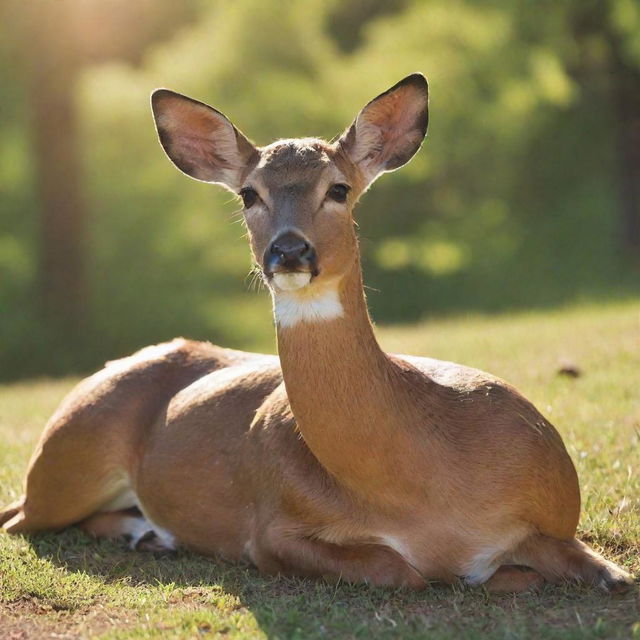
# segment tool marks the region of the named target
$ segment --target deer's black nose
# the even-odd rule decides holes
[[[289,231],[277,237],[266,250],[264,258],[264,262],[265,270],[268,274],[280,271],[308,271],[315,272],[316,264],[315,250],[307,241],[295,232]]]
[[[302,238],[291,232],[288,232],[279,237],[271,244],[270,251],[271,254],[281,259],[285,262],[295,260],[304,259],[311,251],[310,245]]]

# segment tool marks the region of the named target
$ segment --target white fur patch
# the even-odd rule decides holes
[[[344,311],[337,289],[324,289],[317,293],[309,293],[305,295],[290,291],[274,292],[274,313],[277,325],[283,328],[290,328],[301,322],[317,323],[335,319],[343,316]]]
[[[468,585],[482,584],[488,580],[508,558],[510,552],[531,533],[531,529],[525,525],[513,527],[511,531],[501,539],[488,541],[483,545],[476,548],[476,552],[464,565],[460,574]]]
[[[124,518],[123,517],[121,530],[120,531],[122,535],[130,536],[129,545],[131,549],[135,549],[140,540],[153,529],[150,524],[144,517],[136,516],[129,516]]]
[[[123,485],[126,481],[126,486],[106,504],[101,507],[100,512],[109,512],[136,507],[141,511],[142,516],[129,516],[124,519],[122,534],[128,534],[131,538],[130,545],[133,550],[141,538],[150,531],[153,531],[163,547],[168,550],[174,550],[176,546],[175,538],[169,531],[159,526],[152,521],[145,512],[136,493],[130,488],[128,474],[123,473],[119,480]]]
[[[138,544],[149,532],[153,532],[158,540],[155,544],[158,550],[162,549],[171,550],[175,550],[175,540],[171,534],[165,530],[155,525],[144,517],[140,516],[127,516],[122,519],[120,533],[130,537],[129,543],[130,549],[136,549]]]
[[[465,568],[464,577],[464,581],[469,585],[478,585],[484,583],[493,575],[500,565],[499,557],[505,552],[502,548],[495,546],[489,546],[474,556]]]
[[[311,279],[311,274],[308,272],[282,272],[273,274],[273,280],[275,285],[279,290],[286,291],[292,291],[300,289],[308,285]]]
[[[147,526],[147,530],[151,529],[159,540],[164,548],[168,550],[176,550],[176,544],[175,537],[167,530],[157,525],[148,517],[139,501],[138,502],[138,506],[144,517],[143,519]]]
[[[478,585],[486,582],[505,561],[505,556],[530,533],[530,529],[525,526],[515,528],[501,539],[489,541],[483,546],[478,548],[477,552],[470,559],[462,568],[461,574],[467,584],[472,585]]]

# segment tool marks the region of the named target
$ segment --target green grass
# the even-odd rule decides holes
[[[259,576],[254,569],[204,558],[184,551],[170,557],[130,552],[118,544],[92,541],[73,529],[58,535],[47,534],[29,539],[0,534],[0,638],[107,638],[115,640],[150,638],[440,638],[640,638],[640,605],[637,592],[612,598],[585,588],[545,586],[539,594],[493,597],[478,589],[434,587],[422,593]],[[546,414],[559,429],[578,468],[584,503],[579,535],[638,576],[640,568],[640,303],[630,303],[514,316],[461,318],[380,330],[382,341],[389,350],[441,357],[486,369],[512,382]],[[46,419],[74,380],[44,380],[0,387],[0,503],[18,496],[27,460]],[[560,376],[556,371],[567,360],[583,372],[578,378]]]

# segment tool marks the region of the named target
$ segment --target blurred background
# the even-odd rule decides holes
[[[150,343],[182,335],[246,349],[275,349],[268,294],[250,290],[250,261],[236,200],[221,189],[190,180],[171,167],[156,139],[148,103],[150,90],[163,85],[216,106],[259,145],[280,137],[311,135],[331,137],[343,129],[368,100],[417,69],[430,78],[430,134],[421,153],[404,170],[383,177],[363,199],[358,215],[369,303],[377,323],[407,323],[439,314],[492,313],[640,296],[640,3],[636,0],[238,0],[0,0],[0,379],[78,373]]]

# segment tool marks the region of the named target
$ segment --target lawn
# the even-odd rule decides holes
[[[490,596],[481,589],[433,587],[422,593],[292,579],[260,577],[252,567],[232,565],[185,552],[164,556],[130,552],[120,544],[92,541],[73,529],[58,535],[47,534],[28,539],[0,534],[0,639],[49,638],[258,638],[640,638],[640,601],[637,592],[613,598],[585,588],[545,586],[539,593],[516,596]],[[640,575],[640,304],[636,302],[597,307],[591,306],[510,316],[459,318],[380,330],[382,342],[389,350],[433,356],[482,368],[513,382],[558,427],[578,468],[584,501],[579,536],[636,575]],[[38,380],[0,387],[0,503],[17,498],[27,460],[46,419],[74,380]],[[563,367],[580,374],[576,377],[558,373]]]

